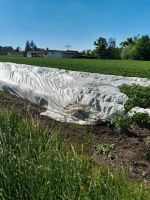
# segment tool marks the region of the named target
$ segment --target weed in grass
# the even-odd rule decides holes
[[[145,162],[145,160],[139,160],[133,164],[136,166],[146,167],[147,166]]]
[[[130,127],[132,123],[132,119],[130,118],[118,115],[118,117],[117,115],[113,123],[115,127],[119,130],[120,130],[121,134],[122,133],[128,132]]]
[[[101,154],[108,157],[109,158],[113,158],[113,152],[115,149],[115,144],[105,144],[103,145],[99,145],[96,147],[96,151]]]
[[[73,147],[68,149],[58,136],[58,133],[54,133],[49,136],[47,129],[41,124],[31,118],[29,119],[23,118],[15,112],[10,112],[6,110],[1,110],[0,113],[0,198],[5,200],[9,199],[14,200],[18,199],[21,200],[38,200],[36,199],[45,200],[97,200],[101,199],[114,200],[120,199],[127,200],[146,200],[150,199],[150,190],[141,184],[134,185],[129,182],[127,176],[119,174],[118,171],[110,171],[108,168],[97,166],[93,160],[81,154],[78,154]]]

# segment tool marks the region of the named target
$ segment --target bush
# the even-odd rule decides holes
[[[144,87],[137,85],[132,85],[134,86],[129,86],[121,88],[121,92],[125,93],[129,98],[130,99],[126,102],[125,107],[126,112],[127,112],[133,108],[135,107],[139,107],[146,108],[150,107],[150,87]]]
[[[137,113],[133,115],[132,119],[133,123],[135,123],[142,127],[150,127],[150,116],[148,114],[142,113]]]

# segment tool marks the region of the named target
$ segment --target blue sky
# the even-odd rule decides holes
[[[118,44],[129,36],[133,36],[139,34],[150,34],[150,0],[0,0],[0,45],[11,45],[14,47],[19,46],[23,48],[27,40],[34,40],[38,47],[48,47],[51,49],[64,49],[66,44],[69,43],[72,45],[72,49],[76,50],[93,49],[93,42],[100,36],[108,38],[111,37],[116,38]]]

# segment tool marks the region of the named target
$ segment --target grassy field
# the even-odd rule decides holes
[[[107,74],[117,75],[130,76],[145,77],[150,78],[150,62],[148,61],[136,61],[116,60],[103,60],[93,59],[95,60],[87,59],[59,59],[39,58],[21,58],[13,57],[1,56],[0,58],[0,62],[10,62],[28,64],[38,66],[47,67],[51,67],[55,68],[72,70],[77,71],[81,71],[98,73]]]
[[[58,137],[55,131],[48,135],[48,129],[44,127],[41,123],[30,118],[24,118],[16,111],[11,112],[5,109],[1,109],[0,112],[0,199],[5,200],[9,199],[14,200],[18,199],[23,200],[27,199],[30,200],[88,200],[97,200],[101,199],[114,200],[150,200],[150,189],[144,189],[143,184],[131,184],[125,174],[119,174],[118,171],[110,171],[108,168],[96,166],[94,160],[76,152],[70,143],[70,147],[65,145]]]

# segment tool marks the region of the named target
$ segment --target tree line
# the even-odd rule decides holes
[[[14,48],[11,46],[4,46],[6,47],[0,46],[0,55],[7,55],[9,51],[10,52],[22,52],[27,53],[29,51],[45,51],[45,49],[39,48],[37,46],[34,42],[35,41],[31,40],[31,43],[28,39],[26,43],[23,51],[20,47]],[[47,47],[46,50],[49,50]]]
[[[83,51],[83,54],[92,56],[96,58],[103,59],[116,59],[135,60],[150,60],[150,39],[149,35],[144,35],[140,37],[139,34],[138,36],[130,37],[128,38],[124,41],[120,43],[119,47],[117,47],[116,42],[117,41],[113,38],[109,38],[108,41],[106,38],[100,37],[94,42],[94,46],[95,46],[94,50],[91,50]]]
[[[14,50],[13,47],[9,46],[4,47],[0,46],[0,55],[8,55],[6,54],[10,51],[13,51]]]
[[[81,52],[83,56],[94,58],[105,59],[116,59],[135,60],[150,60],[150,37],[149,35],[145,35],[141,36],[137,35],[137,36],[127,38],[126,40],[121,42],[119,46],[116,45],[116,40],[113,38],[109,38],[107,41],[107,39],[103,37],[99,37],[94,43],[94,50],[88,50]],[[28,39],[22,52],[26,53],[29,51],[46,51],[50,50],[48,48],[44,49],[37,47],[37,46],[32,39],[30,43]],[[0,46],[0,55],[7,55],[8,52],[20,52],[22,48],[18,47],[15,50],[13,47],[9,46],[4,47]]]

